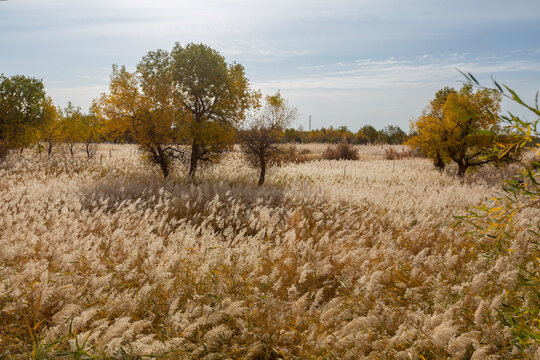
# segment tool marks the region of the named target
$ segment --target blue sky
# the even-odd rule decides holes
[[[345,125],[354,130],[368,123],[379,128],[393,123],[408,131],[409,120],[419,115],[436,90],[444,86],[459,87],[462,77],[455,68],[472,73],[487,84],[491,75],[514,88],[528,100],[532,100],[540,85],[540,0],[501,1],[497,0],[441,1],[437,0],[295,1],[202,0],[196,1],[142,0],[9,0],[0,2],[0,72],[7,75],[22,74],[43,79],[47,91],[59,105],[65,105],[69,100],[84,108],[107,87],[112,63],[118,63],[133,68],[146,52],[159,48],[170,49],[174,43],[203,42],[215,48],[229,60],[241,63],[254,87],[268,94],[279,90],[300,112],[297,124],[307,128],[309,114],[313,119],[313,127]],[[514,110],[513,105],[503,104],[506,109]]]

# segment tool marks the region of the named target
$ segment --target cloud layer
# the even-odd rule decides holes
[[[230,60],[242,63],[253,83],[265,91],[281,90],[305,116],[313,115],[316,126],[345,124],[355,129],[368,121],[379,127],[392,122],[405,126],[409,118],[418,114],[438,87],[455,84],[461,78],[456,68],[489,79],[489,75],[513,84],[522,92],[535,92],[540,81],[538,37],[540,26],[540,3],[536,0],[525,0],[515,3],[493,0],[443,2],[428,0],[403,1],[393,0],[334,1],[312,0],[284,1],[215,0],[185,1],[99,0],[88,2],[57,0],[12,0],[0,3],[0,71],[8,75],[20,73],[44,79],[49,93],[63,106],[68,100],[85,107],[106,88],[112,63],[120,63],[132,68],[147,51],[159,48],[170,49],[174,42],[204,42],[217,49]]]

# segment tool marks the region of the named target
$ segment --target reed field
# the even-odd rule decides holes
[[[521,210],[509,229],[511,241],[503,249],[488,237],[474,236],[472,226],[456,218],[502,192],[502,181],[518,171],[518,164],[505,169],[485,167],[460,179],[452,166],[443,173],[435,170],[431,161],[423,158],[385,159],[386,146],[358,146],[359,161],[320,160],[317,156],[327,145],[300,145],[311,161],[293,162],[270,168],[264,186],[256,187],[256,171],[248,166],[238,151],[227,154],[219,163],[201,168],[193,183],[188,180],[185,168],[179,165],[167,179],[142,159],[135,145],[101,145],[92,160],[55,153],[51,158],[28,151],[9,157],[0,167],[0,359],[92,358],[123,359],[149,358],[182,359],[482,359],[540,358],[537,342],[518,342],[512,326],[501,320],[500,311],[511,302],[510,296],[522,296],[523,307],[534,306],[520,290],[520,272],[536,265],[528,256],[537,238],[529,229],[540,217],[538,206]]]

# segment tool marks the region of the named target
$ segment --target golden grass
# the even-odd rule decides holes
[[[497,318],[497,311],[507,292],[516,286],[520,260],[530,241],[525,224],[538,215],[537,208],[522,212],[513,230],[516,235],[508,256],[491,251],[493,244],[467,235],[468,228],[454,227],[456,216],[500,191],[500,181],[507,175],[496,169],[481,170],[462,181],[450,173],[440,174],[424,159],[384,160],[385,147],[359,147],[361,161],[316,161],[270,169],[265,187],[255,187],[255,173],[234,153],[215,166],[203,168],[195,185],[188,182],[181,167],[166,180],[141,161],[135,147],[127,145],[102,145],[94,160],[37,157],[29,153],[10,159],[0,171],[0,358],[38,358],[71,350],[71,357],[121,358],[152,355],[159,358],[204,359],[278,359],[438,358],[539,357],[536,346],[517,347],[508,329]]]

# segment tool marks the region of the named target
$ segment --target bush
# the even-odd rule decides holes
[[[335,146],[329,145],[326,149],[322,155],[322,159],[333,160],[337,160],[341,159],[346,160],[358,160],[358,152],[355,148],[345,141],[343,141]]]
[[[297,147],[293,145],[290,145],[283,148],[280,152],[275,154],[272,159],[272,163],[276,164],[280,166],[289,163],[301,163],[313,160],[313,156],[308,156],[311,155],[311,151],[307,149],[303,149],[299,153]]]
[[[392,148],[389,148],[385,149],[385,159],[390,160],[398,160],[406,158],[424,157],[420,152],[416,150],[408,149],[408,148],[401,151],[398,151]]]

